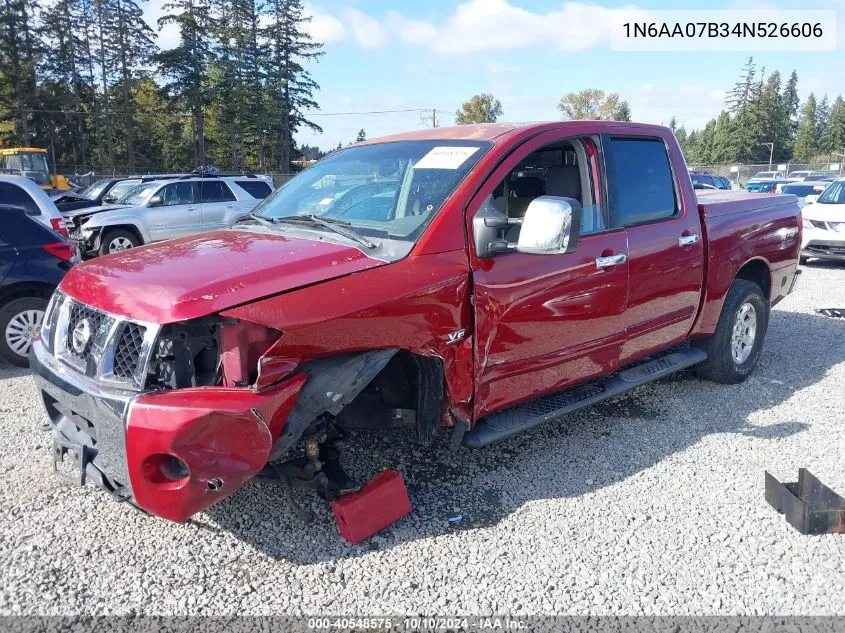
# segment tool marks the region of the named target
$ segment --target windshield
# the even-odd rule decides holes
[[[19,173],[23,176],[31,179],[40,185],[51,185],[49,169],[46,161],[45,154],[37,152],[23,152],[6,155],[3,162],[5,170]]]
[[[128,180],[116,183],[108,192],[107,197],[110,201],[117,201],[128,192],[135,188],[141,181],[139,180]]]
[[[359,234],[414,242],[458,185],[489,147],[489,143],[442,140],[431,141],[405,141],[352,147],[335,153],[306,170],[263,201],[255,210],[254,215],[272,221],[294,216],[311,215],[347,222]]]
[[[131,189],[122,197],[117,201],[121,204],[125,204],[135,206],[144,204],[154,191],[158,189],[161,185],[161,183],[155,182],[150,182],[135,186]]]
[[[837,181],[827,187],[817,200],[817,203],[830,204],[845,204],[845,181]]]
[[[109,181],[107,180],[101,180],[93,183],[81,191],[79,195],[89,200],[96,200],[100,195],[107,185]]]

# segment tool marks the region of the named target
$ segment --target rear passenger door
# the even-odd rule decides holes
[[[667,137],[605,136],[604,143],[607,161],[610,220],[611,227],[626,230],[628,242],[628,296],[625,314],[626,341],[623,348],[622,363],[629,362],[684,339],[695,319],[702,291],[704,258],[703,238],[697,204],[685,206],[684,200],[695,200],[694,195],[682,196],[678,176],[674,170]],[[682,159],[678,153],[673,163],[683,165]]]
[[[202,231],[209,231],[228,227],[230,218],[238,211],[239,204],[231,189],[223,180],[204,180],[199,183],[202,221]]]
[[[162,206],[146,208],[147,221],[153,241],[166,240],[193,234],[201,231],[201,220],[200,207],[198,200],[197,183],[190,181],[184,182],[178,181],[167,184],[158,190],[156,195],[162,198]]]

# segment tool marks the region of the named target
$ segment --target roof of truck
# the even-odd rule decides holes
[[[664,126],[614,121],[579,121],[565,121],[473,124],[433,128],[425,128],[366,140],[359,144],[367,144],[413,140],[469,140],[497,142],[509,137],[569,127],[581,127],[589,123],[593,132],[612,131],[651,131],[664,130]]]

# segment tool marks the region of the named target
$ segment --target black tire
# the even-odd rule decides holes
[[[715,333],[711,336],[694,343],[708,353],[708,359],[696,367],[696,374],[703,379],[724,384],[736,384],[744,381],[756,366],[765,337],[769,319],[769,305],[760,287],[751,281],[736,279],[727,293]],[[733,351],[733,341],[734,329],[741,317],[740,310],[744,308],[745,319],[740,329],[747,327],[748,311],[745,305],[750,305],[754,311],[755,324],[753,342],[750,346],[745,346],[738,352],[741,358],[750,347],[747,357],[740,362],[735,357]]]
[[[105,231],[101,238],[98,253],[101,256],[109,254],[111,252],[119,252],[110,250],[111,244],[116,241],[128,242],[129,244],[123,250],[140,246],[141,242],[133,232],[125,229],[111,229]]]
[[[0,357],[12,364],[21,367],[27,367],[29,363],[28,357],[31,341],[23,351],[16,344],[14,349],[10,345],[10,336],[14,345],[16,341],[21,342],[21,335],[25,334],[24,330],[14,325],[10,326],[11,321],[19,316],[24,317],[29,313],[40,311],[42,319],[48,303],[47,299],[36,297],[23,297],[8,302],[0,308]]]

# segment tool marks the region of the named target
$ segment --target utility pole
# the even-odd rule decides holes
[[[437,129],[438,125],[436,115],[436,109],[432,109],[432,127]]]
[[[772,142],[762,142],[764,143],[760,143],[760,145],[768,146],[770,149],[769,170],[770,172],[772,169],[772,165],[773,155],[774,143]]]
[[[832,153],[836,156],[842,157],[843,160],[839,162],[839,175],[841,176],[843,172],[843,166],[845,163],[845,147],[843,147],[843,153],[835,152]]]

